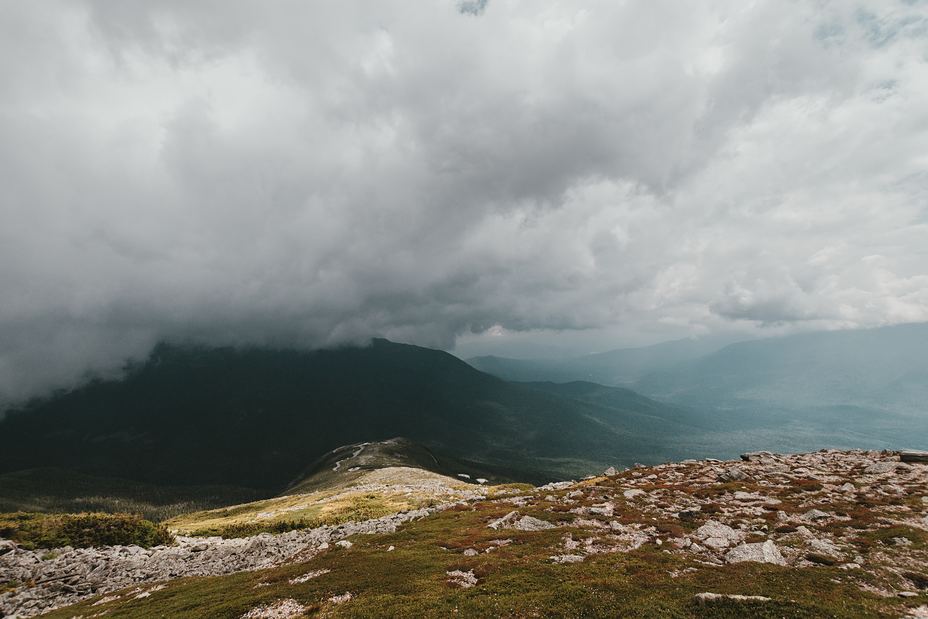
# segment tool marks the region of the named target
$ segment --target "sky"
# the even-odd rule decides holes
[[[615,1],[466,0],[399,1],[88,0],[0,1],[0,401],[20,399],[118,369],[127,358],[142,358],[158,340],[313,347],[362,342],[373,335],[466,353],[520,351],[575,353],[730,332],[753,336],[807,330],[866,327],[928,320],[928,3],[922,0]]]

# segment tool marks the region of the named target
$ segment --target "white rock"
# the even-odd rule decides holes
[[[802,520],[809,521],[813,521],[822,519],[826,519],[831,517],[831,515],[823,511],[816,509],[811,509],[802,516]]]
[[[770,539],[762,543],[756,543],[742,544],[730,550],[726,556],[726,561],[730,563],[747,562],[745,561],[755,562],[770,563],[778,565],[786,565],[786,561],[775,544]]]
[[[543,520],[530,516],[522,516],[520,519],[518,511],[512,511],[501,518],[491,522],[488,526],[494,529],[513,529],[525,531],[537,531],[555,528],[555,525]]]
[[[330,603],[337,604],[341,604],[347,602],[351,600],[353,596],[350,592],[345,592],[345,593],[338,595],[331,596],[328,600]]]
[[[303,616],[307,608],[293,599],[282,599],[268,605],[264,605],[254,608],[243,615],[241,619],[289,619],[293,617]]]
[[[549,557],[554,563],[563,564],[582,562],[586,558],[582,555],[572,554],[565,554]]]
[[[894,471],[900,463],[893,461],[883,461],[879,462],[876,462],[868,466],[864,471],[865,474],[872,475],[889,473]]]
[[[464,588],[469,588],[474,586],[479,582],[472,569],[468,571],[456,570],[445,572],[449,577],[448,583]]]
[[[743,602],[770,602],[771,598],[763,596],[731,594],[720,594],[705,592],[694,595],[694,599],[702,605],[716,601],[729,600]]]
[[[703,545],[711,548],[720,549],[726,548],[743,540],[744,536],[743,532],[736,530],[729,526],[713,520],[709,520],[694,532],[694,536],[703,542]]]
[[[330,572],[330,569],[320,569],[318,570],[313,570],[303,575],[288,580],[288,583],[292,585],[297,584],[301,584],[309,581]]]

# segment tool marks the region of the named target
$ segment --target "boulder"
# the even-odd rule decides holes
[[[928,451],[912,450],[908,450],[900,452],[900,461],[908,463],[928,463]]]
[[[740,458],[746,462],[753,462],[766,460],[772,458],[774,454],[770,452],[766,451],[757,451],[755,452],[750,452],[741,454]]]
[[[519,513],[516,511],[512,511],[500,518],[489,523],[488,527],[494,529],[514,528],[512,526],[519,517]]]
[[[885,474],[894,472],[899,463],[894,461],[879,461],[881,462],[876,462],[870,465],[864,470],[864,474],[872,475]]]
[[[716,549],[723,549],[728,547],[743,540],[744,534],[740,531],[736,530],[729,526],[713,520],[709,520],[694,532],[695,537],[701,541],[704,546]]]
[[[730,550],[725,557],[728,563],[751,562],[755,562],[768,563],[785,566],[787,564],[785,559],[777,547],[770,539],[764,542],[742,544]]]
[[[694,600],[701,605],[719,601],[730,601],[756,603],[770,602],[771,598],[763,596],[751,595],[727,594],[720,594],[705,592],[694,595]]]
[[[509,513],[501,518],[491,522],[488,526],[494,529],[512,529],[524,531],[537,531],[555,528],[555,525],[546,521],[530,516],[520,516],[517,510]]]
[[[512,528],[523,531],[537,531],[551,529],[555,528],[556,525],[546,521],[530,516],[524,516],[514,524]]]
[[[15,550],[16,548],[16,544],[9,540],[0,539],[0,556],[6,554]]]
[[[446,573],[449,577],[448,582],[461,588],[469,588],[474,586],[479,582],[473,570],[465,571],[459,570],[447,571]]]
[[[748,474],[739,467],[733,466],[724,470],[718,474],[718,479],[723,482],[740,481],[748,479]]]

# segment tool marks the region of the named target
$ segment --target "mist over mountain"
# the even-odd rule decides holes
[[[568,358],[518,359],[490,355],[474,357],[466,359],[473,367],[508,380],[519,381],[551,381],[556,382],[587,381],[614,386],[631,386],[652,372],[669,368],[683,362],[693,360],[715,351],[740,338],[733,335],[719,335],[700,338],[686,338],[643,347],[625,348]]]

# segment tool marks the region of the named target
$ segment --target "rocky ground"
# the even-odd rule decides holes
[[[625,552],[649,543],[664,545],[669,552],[689,555],[708,566],[749,561],[796,567],[836,566],[851,573],[866,572],[859,587],[881,596],[918,596],[928,585],[928,463],[903,463],[895,453],[823,451],[815,453],[792,455],[757,453],[742,455],[742,462],[688,461],[617,472],[576,484],[552,484],[544,488],[559,492],[538,497],[519,497],[507,499],[520,506],[531,504],[553,514],[571,515],[570,528],[551,561],[576,562],[596,553]],[[524,522],[507,515],[517,529]]]
[[[558,614],[557,608],[580,608],[589,616],[611,616],[645,608],[644,616],[747,616],[761,616],[928,617],[928,462],[901,462],[898,452],[822,451],[806,454],[746,453],[740,461],[689,461],[618,471],[611,469],[593,478],[549,484],[532,490],[510,489],[473,495],[450,505],[353,524],[240,539],[180,538],[175,547],[66,550],[52,558],[6,545],[0,551],[0,580],[15,583],[15,588],[0,596],[0,614],[22,617],[85,598],[93,598],[68,615],[91,616],[119,609],[131,617],[140,597],[155,616],[172,616],[179,598],[202,595],[198,587],[225,594],[225,605],[214,608],[215,616],[284,617],[306,614],[424,616],[459,613],[463,616]],[[174,584],[166,581],[184,575],[224,574],[260,569],[247,587],[240,581]],[[346,538],[363,532],[377,535]],[[434,510],[443,514],[421,519]]]
[[[140,600],[164,587],[152,584],[189,576],[219,575],[270,568],[291,561],[305,560],[335,544],[351,545],[345,538],[354,535],[393,532],[398,525],[426,516],[449,506],[444,505],[390,515],[382,518],[273,535],[265,534],[242,538],[225,539],[218,537],[177,537],[174,545],[147,549],[136,546],[118,546],[98,548],[64,548],[52,550],[25,550],[8,541],[0,540],[0,582],[13,583],[13,588],[0,596],[0,617],[25,618],[102,594],[106,601],[117,598],[105,594],[131,587],[130,596]]]

